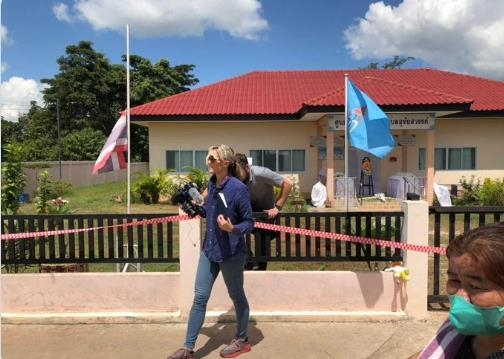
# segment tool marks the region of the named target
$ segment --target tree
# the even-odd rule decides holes
[[[104,142],[106,141],[106,136],[101,131],[88,128],[81,129],[82,130],[68,134],[61,141],[61,150],[62,158],[75,161],[84,160],[91,160],[93,161],[97,159]]]
[[[23,124],[19,122],[6,121],[2,116],[1,121],[1,134],[2,138],[1,149],[1,158],[2,162],[6,160],[6,146],[9,144],[20,144],[23,140]]]
[[[53,78],[41,80],[49,86],[43,90],[45,107],[41,107],[34,101],[28,113],[20,116],[18,124],[7,125],[2,138],[2,148],[9,143],[21,143],[26,150],[28,161],[45,160],[58,160],[58,129],[61,148],[62,160],[83,160],[96,159],[102,147],[119,117],[120,112],[126,109],[126,70],[124,64],[113,64],[101,53],[95,51],[91,42],[82,41],[75,45],[67,46],[65,55],[58,58],[59,72]],[[192,73],[194,65],[171,66],[168,60],[162,59],[153,65],[149,60],[137,55],[130,55],[131,90],[131,106],[135,106],[187,90],[199,82]],[[136,161],[148,161],[148,128],[131,124],[131,158]],[[122,61],[126,62],[126,57],[122,56]],[[2,120],[2,126],[7,121]]]
[[[410,57],[410,56],[407,57],[403,56],[395,55],[393,59],[391,61],[384,63],[381,67],[382,69],[397,69],[401,68],[402,65],[409,61],[411,61],[415,59],[414,57]],[[378,62],[373,62],[368,65],[365,69],[379,69],[380,67],[380,66]]]
[[[50,86],[44,90],[44,102],[48,104],[47,108],[52,114],[52,127],[56,129],[55,122],[59,103],[60,130],[61,142],[67,144],[66,149],[86,148],[88,144],[81,142],[79,147],[78,140],[86,140],[86,135],[70,135],[87,128],[103,133],[102,142],[97,147],[98,154],[121,113],[126,107],[126,70],[123,65],[113,64],[102,54],[94,50],[91,42],[82,41],[66,48],[66,54],[57,60],[60,71],[53,79],[41,80]],[[187,90],[198,81],[191,73],[195,65],[182,65],[171,67],[169,61],[162,59],[153,65],[149,60],[137,55],[130,55],[131,88],[130,99],[132,107]],[[142,126],[131,125],[131,156],[134,161],[148,161],[148,129]],[[78,151],[70,156],[69,152],[64,152],[63,159],[86,159],[93,151]],[[127,61],[124,55],[121,60]]]
[[[53,79],[44,79],[40,82],[50,85],[43,90],[44,102],[48,104],[50,111],[56,114],[58,102],[59,104],[60,130],[62,137],[75,130],[87,127],[105,132],[113,127],[124,102],[120,103],[125,97],[121,93],[125,92],[125,80],[124,69],[118,65],[112,65],[103,54],[95,51],[90,41],[82,41],[77,45],[71,45],[66,48],[66,55],[58,58],[59,72]]]
[[[199,81],[190,73],[194,70],[194,65],[182,65],[171,67],[169,61],[162,59],[153,65],[149,60],[137,55],[130,55],[131,91],[130,90],[131,106],[140,105],[161,98],[189,90],[189,86],[196,85]],[[148,130],[146,127],[132,124],[131,129],[132,159],[139,161],[147,161],[149,157],[148,148]],[[123,62],[127,61],[126,56],[123,56]]]
[[[137,55],[130,55],[131,77],[131,102],[132,106],[143,104],[154,100],[189,90],[189,86],[196,85],[199,81],[190,72],[194,70],[194,65],[182,65],[171,67],[169,61],[162,59],[153,65],[149,60]],[[127,58],[123,55],[123,62]]]

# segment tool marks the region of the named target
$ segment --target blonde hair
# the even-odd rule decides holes
[[[236,158],[234,150],[230,146],[225,144],[222,144],[218,146],[210,146],[207,154],[206,161],[208,161],[212,151],[215,151],[219,157],[218,160],[225,161],[229,161],[228,172],[229,174],[240,179],[244,178],[245,174],[245,170],[241,166],[237,165]]]
[[[208,150],[208,153],[206,159],[208,161],[212,151],[216,151],[218,156],[218,160],[225,161],[229,161],[230,163],[234,163],[235,161],[234,151],[230,146],[223,144],[222,144],[218,146],[210,146]]]

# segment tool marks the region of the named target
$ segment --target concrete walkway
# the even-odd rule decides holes
[[[342,322],[314,322],[262,321],[250,323],[249,338],[253,345],[252,351],[239,357],[244,359],[301,358],[401,359],[405,359],[421,349],[447,317],[448,312],[429,312],[429,317],[425,320],[404,319],[400,320],[383,320],[371,321],[366,318],[356,318]],[[186,325],[180,323],[150,324],[10,324],[3,323],[1,328],[2,340],[2,359],[79,359],[83,358],[96,359],[164,359],[175,350],[182,345],[185,334]],[[199,337],[197,345],[196,358],[220,358],[219,350],[234,337],[235,323],[206,323]]]

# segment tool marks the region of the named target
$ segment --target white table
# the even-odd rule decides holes
[[[387,194],[388,196],[400,199],[406,199],[407,192],[419,194],[422,198],[424,195],[425,181],[425,177],[418,177],[411,173],[403,172],[405,173],[398,173],[390,177],[387,184]]]
[[[344,198],[345,196],[345,178],[347,181],[347,188],[348,198],[354,198],[356,195],[356,191],[355,184],[356,178],[354,177],[347,177],[349,178],[341,177],[337,177],[335,180],[335,196],[337,197]]]

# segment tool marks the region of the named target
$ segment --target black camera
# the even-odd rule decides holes
[[[181,188],[178,192],[173,195],[171,200],[173,205],[179,205],[184,212],[191,218],[193,218],[198,215],[203,218],[206,218],[206,213],[205,208],[201,206],[204,201],[203,196],[199,192],[197,185],[193,183],[188,183]]]

